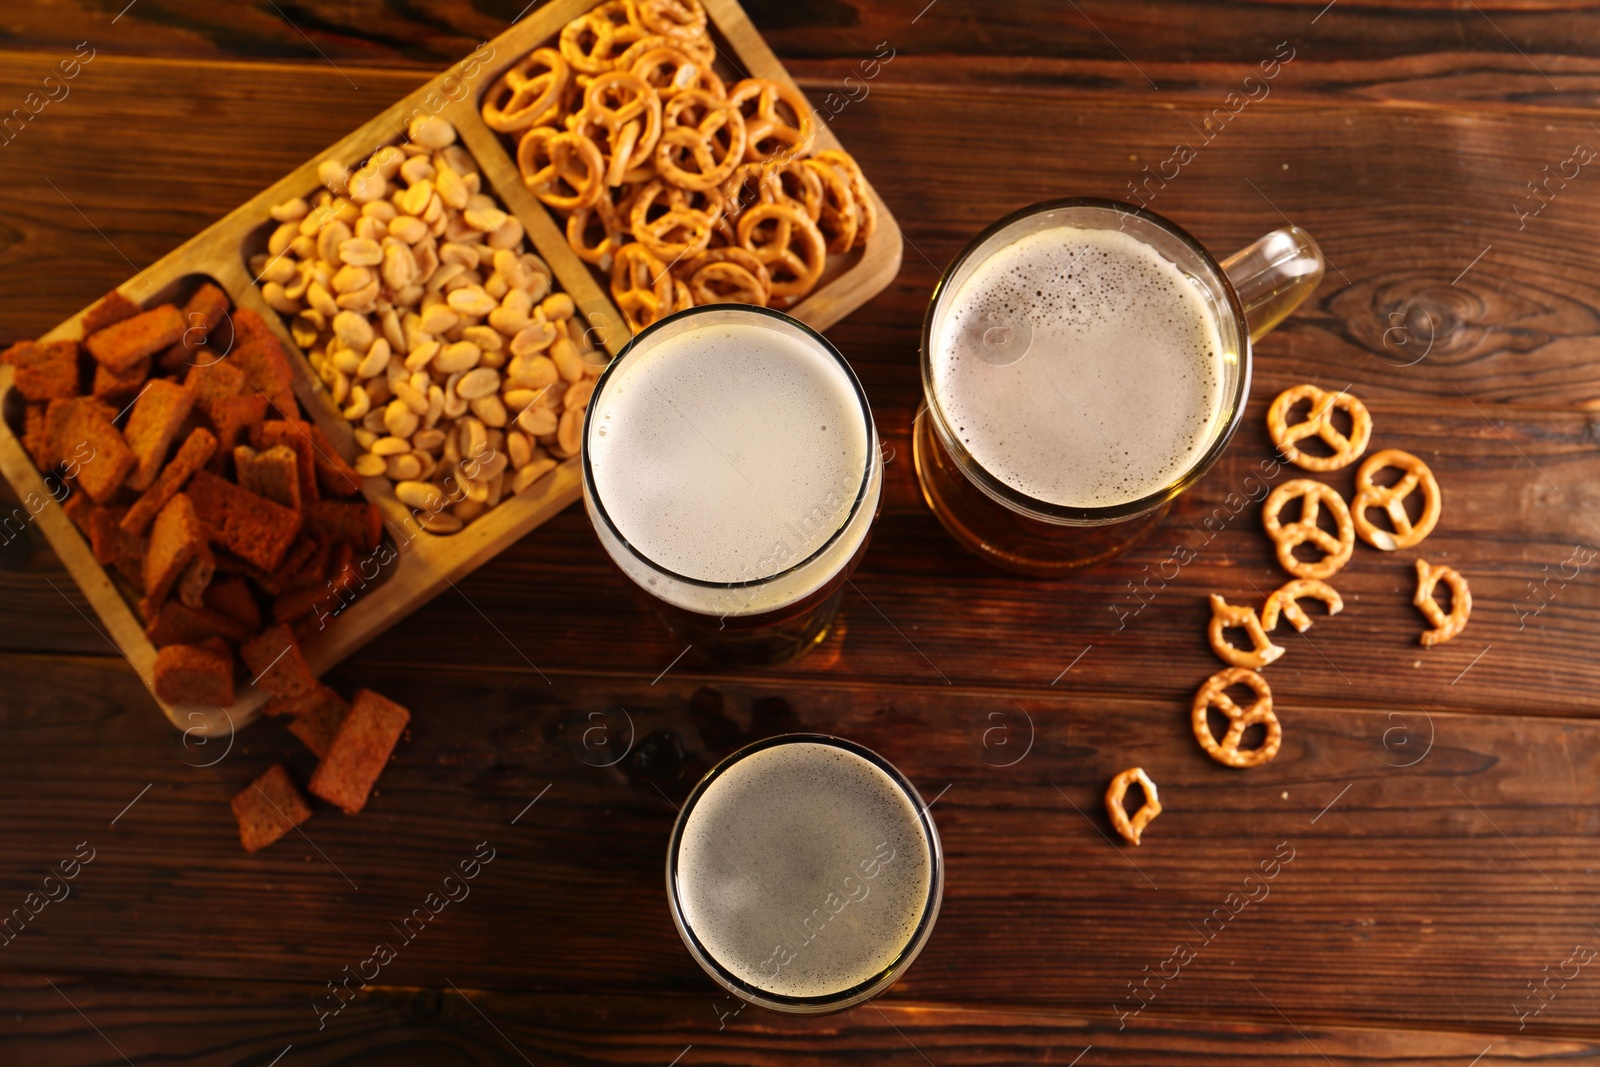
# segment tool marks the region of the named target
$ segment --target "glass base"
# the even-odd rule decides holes
[[[714,666],[723,667],[773,666],[797,660],[822,643],[830,633],[842,603],[844,587],[842,582],[818,603],[778,622],[732,617],[725,620],[676,610],[656,602],[656,614],[679,641],[693,646],[693,652]]]
[[[1158,526],[1171,506],[1169,501],[1145,514],[1114,524],[1099,526],[1068,526],[1046,523],[1020,515],[986,495],[968,480],[935,434],[931,417],[925,413],[913,425],[913,458],[923,496],[942,525],[968,551],[1004,569],[1033,577],[1061,577],[1116,557],[1139,542]]]

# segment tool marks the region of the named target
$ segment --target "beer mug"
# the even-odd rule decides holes
[[[913,456],[923,495],[942,524],[964,547],[1004,568],[1032,576],[1057,576],[1109,559],[1135,544],[1161,521],[1173,500],[1208,471],[1230,441],[1244,410],[1251,378],[1252,342],[1266,334],[1318,287],[1325,264],[1312,237],[1293,226],[1273,231],[1220,264],[1184,229],[1146,209],[1113,200],[1076,198],[1036,204],[1000,220],[977,236],[946,270],[931,299],[923,324],[921,365],[927,409],[913,426]]]
[[[874,422],[862,386],[842,356],[819,334],[787,315],[760,307],[723,303],[689,309],[663,319],[635,337],[599,377],[590,403],[582,447],[584,504],[603,547],[621,570],[650,600],[669,629],[716,665],[769,665],[796,658],[824,640],[838,611],[845,583],[865,551],[881,493],[882,459]]]
[[[670,839],[666,868],[667,892],[674,922],[690,954],[714,981],[743,1000],[781,1013],[814,1014],[843,1010],[879,995],[904,973],[929,939],[942,901],[943,857],[936,829],[915,787],[880,755],[847,740],[820,734],[793,734],[764,739],[729,756],[703,778],[684,803]]]

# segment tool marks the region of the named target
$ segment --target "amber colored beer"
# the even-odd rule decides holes
[[[1151,212],[1113,201],[1079,199],[1043,203],[1002,220],[977,237],[949,268],[932,298],[924,324],[922,369],[927,406],[913,430],[914,459],[925,498],[940,521],[968,549],[1007,569],[1042,577],[1063,574],[1110,558],[1134,544],[1159,523],[1172,499],[1203,475],[1222,453],[1238,423],[1249,388],[1252,332],[1264,333],[1315,288],[1323,263],[1313,241],[1297,229],[1276,231],[1221,266],[1186,232]]]

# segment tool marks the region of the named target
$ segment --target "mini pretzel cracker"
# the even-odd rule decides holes
[[[1197,692],[1192,707],[1192,725],[1195,736],[1203,749],[1217,762],[1236,768],[1255,767],[1270,761],[1278,752],[1282,738],[1281,725],[1273,710],[1271,692],[1264,679],[1252,669],[1231,668],[1212,675]],[[1261,746],[1254,750],[1240,750],[1238,746],[1247,728],[1258,723],[1266,725],[1266,736]],[[1225,693],[1229,687],[1242,682],[1254,691],[1255,699],[1247,709],[1242,709]],[[1231,721],[1221,742],[1212,735],[1207,713],[1214,706]]]
[[[1291,388],[1280,394],[1271,405],[1267,417],[1269,432],[1274,443],[1288,461],[1306,470],[1326,472],[1340,469],[1355,461],[1367,448],[1372,428],[1370,413],[1359,399],[1345,392],[1327,392],[1314,385],[1302,384]],[[1312,456],[1300,450],[1295,443],[1309,436],[1317,436],[1334,451],[1331,456]],[[1311,399],[1311,410],[1306,421],[1290,425],[1285,422],[1289,412],[1299,401]],[[1345,410],[1351,418],[1351,435],[1347,437],[1333,426],[1331,415],[1335,408]]]
[[[1123,837],[1136,846],[1140,844],[1143,829],[1164,810],[1159,801],[1157,787],[1142,768],[1135,767],[1124,771],[1115,776],[1108,787],[1105,797],[1107,811],[1114,829]],[[1130,785],[1136,782],[1141,786],[1145,800],[1130,821],[1124,805],[1125,795]]]
[[[1420,634],[1420,643],[1426,648],[1447,642],[1462,632],[1470,616],[1472,600],[1469,587],[1464,577],[1448,566],[1430,566],[1425,560],[1417,559],[1416,564],[1418,583],[1414,603],[1434,628]],[[1434,597],[1435,586],[1441,580],[1450,588],[1452,595],[1452,608],[1449,614],[1445,614]]]
[[[1224,662],[1236,667],[1260,668],[1274,662],[1284,653],[1285,649],[1272,644],[1265,634],[1262,621],[1253,608],[1241,605],[1229,605],[1221,595],[1211,594],[1210,599],[1212,614],[1208,629],[1212,649]],[[1224,631],[1232,626],[1245,629],[1254,647],[1249,652],[1236,648],[1227,641]]]
[[[803,94],[786,81],[755,78],[724,82],[710,18],[702,0],[606,0],[564,26],[553,46],[532,50],[496,80],[484,96],[480,108],[486,125],[515,141],[515,157],[525,184],[553,212],[576,256],[611,278],[614,299],[633,332],[689,306],[731,302],[778,308],[795,308],[822,284],[831,255],[850,255],[870,242],[876,230],[877,202],[853,158],[836,148],[815,151],[821,124]],[[639,283],[640,265],[650,265],[648,283]]]
[[[1383,551],[1413,547],[1425,539],[1437,523],[1442,505],[1440,488],[1429,467],[1416,456],[1398,449],[1387,449],[1374,454],[1363,463],[1356,477],[1357,492],[1353,502],[1355,528],[1365,542]],[[1405,500],[1414,490],[1420,490],[1423,497],[1422,514],[1414,525],[1405,511]],[[1383,508],[1394,528],[1394,533],[1377,528],[1366,518],[1368,508]],[[1373,480],[1378,472],[1389,467],[1402,471],[1402,477],[1394,486],[1377,486]]]
[[[1263,509],[1264,527],[1275,544],[1280,565],[1295,577],[1305,579],[1328,579],[1352,557],[1354,541],[1354,531],[1350,512],[1342,498],[1330,486],[1308,479],[1295,479],[1277,487],[1268,498]],[[1311,563],[1294,557],[1294,548],[1307,541],[1327,554],[1323,559]],[[1285,504],[1294,499],[1302,500],[1302,516],[1297,522],[1284,524],[1278,516]],[[1317,526],[1320,508],[1325,503],[1334,516],[1338,532],[1336,537]]]
[[[1313,579],[1298,579],[1285,584],[1268,597],[1261,613],[1261,622],[1264,629],[1270,631],[1275,629],[1280,613],[1300,632],[1306,631],[1312,624],[1312,620],[1297,603],[1298,598],[1310,597],[1322,600],[1327,606],[1329,616],[1338,614],[1342,610],[1343,602],[1338,592],[1325,582]]]

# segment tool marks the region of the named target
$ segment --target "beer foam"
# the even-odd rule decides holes
[[[1215,312],[1201,287],[1149,245],[1122,231],[1062,226],[1033,232],[992,251],[946,300],[932,340],[934,393],[948,427],[982,467],[1001,482],[1033,498],[1060,506],[1098,508],[1131,502],[1167,487],[1195,465],[1214,439],[1222,418],[1225,346]],[[1020,360],[992,347],[994,341],[1032,340]]]
[[[677,856],[677,888],[683,920],[712,958],[735,976],[770,994],[807,998],[832,995],[867,982],[891,966],[914,938],[932,889],[932,850],[913,801],[885,771],[855,753],[817,742],[792,742],[760,750],[734,764],[713,781],[686,816]]]
[[[624,546],[596,524],[612,557],[640,584],[678,606],[708,614],[745,614],[776,609],[817,589],[851,558],[869,528],[881,477],[873,428],[864,418],[853,378],[828,349],[790,327],[764,321],[710,324],[669,334],[623,358],[592,407],[585,442],[595,491]],[[706,582],[752,582],[784,572],[815,554],[849,523],[849,528],[825,554],[831,563],[777,588],[731,598],[659,575],[630,556],[627,548],[671,573]],[[851,511],[866,482],[872,499],[863,501],[866,522],[850,523]]]

